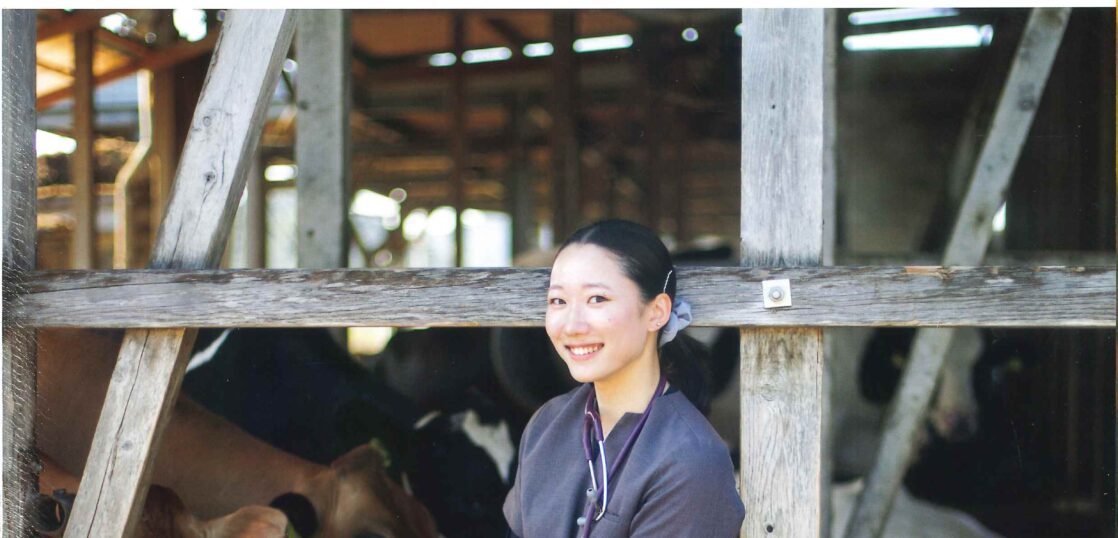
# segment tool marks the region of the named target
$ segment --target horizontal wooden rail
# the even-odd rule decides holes
[[[207,270],[48,271],[24,274],[26,294],[11,305],[10,319],[35,327],[167,328],[182,327],[475,326],[542,326],[548,269],[489,269],[299,270],[295,269]],[[1111,267],[907,267],[836,267],[749,269],[733,267],[689,267],[680,269],[680,293],[693,304],[696,326],[966,326],[1115,328],[1115,269]],[[763,308],[761,280],[791,279],[792,307],[774,310]]]

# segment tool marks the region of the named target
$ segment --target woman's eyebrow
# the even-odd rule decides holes
[[[611,290],[613,289],[603,283],[598,283],[595,282],[582,285],[582,288],[599,288],[607,290]],[[562,290],[563,286],[557,284],[549,286],[548,290]]]

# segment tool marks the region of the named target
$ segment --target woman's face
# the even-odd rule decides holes
[[[555,348],[568,367],[574,380],[584,383],[604,380],[634,363],[643,355],[655,355],[656,318],[650,308],[642,301],[638,287],[623,271],[615,255],[603,248],[588,244],[572,244],[560,252],[552,267],[545,323],[547,332]]]

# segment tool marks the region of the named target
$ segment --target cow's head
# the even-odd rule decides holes
[[[316,536],[320,538],[433,538],[437,536],[436,524],[427,509],[392,480],[386,473],[381,455],[369,445],[361,445],[336,460],[329,469],[313,479],[308,488],[307,497],[312,500],[318,517],[319,531]]]
[[[981,331],[974,328],[959,328],[954,330],[951,346],[947,351],[934,396],[928,410],[928,424],[937,436],[950,442],[960,442],[972,438],[978,430],[979,410],[974,388],[974,369],[985,348]],[[869,401],[883,405],[888,404],[893,398],[907,363],[916,331],[905,329],[876,330],[863,351],[859,374],[862,395]]]

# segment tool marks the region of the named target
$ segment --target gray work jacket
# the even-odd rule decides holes
[[[705,538],[738,536],[745,510],[735,486],[731,461],[725,444],[700,412],[674,387],[655,401],[646,423],[618,476],[609,476],[609,502],[604,516],[592,524],[592,538],[699,536]],[[522,538],[573,537],[579,530],[576,520],[583,514],[589,501],[585,493],[591,482],[582,441],[584,406],[591,385],[585,384],[548,402],[535,413],[524,431],[519,450],[519,469],[504,505],[504,513],[513,534]],[[606,438],[606,453],[611,463],[641,418],[636,413],[625,413]]]

